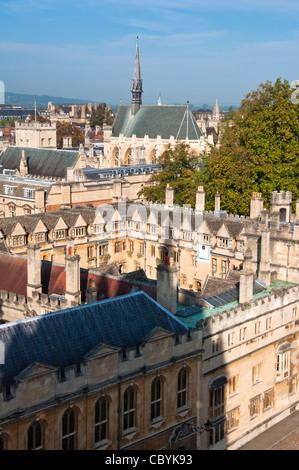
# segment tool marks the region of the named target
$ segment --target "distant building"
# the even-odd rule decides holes
[[[0,105],[6,104],[5,103],[5,86],[4,82],[0,80]]]
[[[207,145],[191,111],[188,104],[182,106],[162,105],[161,101],[155,106],[148,106],[142,105],[142,97],[143,89],[140,69],[139,46],[137,40],[134,72],[131,91],[132,95],[131,105],[120,104],[116,117],[112,126],[104,126],[104,159],[103,166],[108,167],[142,164],[156,163],[158,158],[165,149],[165,145],[184,142],[190,146],[190,153],[198,156],[206,152]]]
[[[28,122],[15,122],[15,140],[16,146],[24,147],[41,148],[49,148],[56,149],[57,145],[57,140],[56,123],[44,123],[32,120]]]

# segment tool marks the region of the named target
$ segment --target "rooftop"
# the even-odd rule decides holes
[[[132,293],[132,294],[64,310],[34,317],[29,319],[8,323],[0,326],[0,341],[4,344],[5,352],[5,364],[0,364],[0,382],[4,385],[10,384],[23,372],[37,363],[58,368],[62,368],[79,364],[94,350],[104,344],[123,349],[138,345],[147,340],[159,328],[178,334],[188,330],[187,326],[143,292]]]
[[[191,140],[199,140],[202,134],[194,118],[192,113],[187,106],[177,105],[148,106],[142,105],[139,110],[135,115],[131,115],[131,106],[126,106],[120,105],[113,127],[113,136],[118,136],[122,134],[126,137],[131,137],[135,134],[137,138],[143,138],[147,135],[151,138],[156,139],[159,134],[162,139],[169,139],[172,135],[175,139],[182,140],[188,139]]]
[[[195,328],[198,321],[204,320],[205,318],[210,317],[236,307],[239,305],[238,296],[238,286],[236,285],[234,289],[230,289],[213,296],[202,299],[211,305],[211,306],[200,305],[188,307],[182,305],[178,305],[176,317],[187,324],[189,328]],[[274,289],[283,288],[287,288],[298,284],[281,280],[271,281],[270,286],[266,287],[258,286],[256,281],[255,281],[252,300],[254,301],[260,298],[268,296]]]

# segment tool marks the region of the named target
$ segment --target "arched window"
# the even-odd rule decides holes
[[[6,441],[1,435],[0,437],[0,451],[2,450],[6,450]]]
[[[185,368],[184,368],[179,371],[178,377],[177,388],[177,407],[178,409],[186,406],[187,404],[187,373]]]
[[[96,443],[105,439],[107,439],[107,428],[108,408],[108,404],[106,399],[102,397],[96,402],[95,409],[95,443]]]
[[[160,378],[156,377],[153,381],[151,385],[151,421],[158,418],[162,415],[162,382]]]
[[[36,422],[32,423],[28,431],[27,440],[27,449],[30,450],[42,450],[43,446],[42,445],[42,427],[40,423],[36,421]]]
[[[70,408],[64,413],[62,421],[62,450],[75,450],[76,448],[76,414],[74,410]]]
[[[123,403],[123,430],[125,431],[135,426],[135,411],[136,413],[135,407],[136,393],[133,387],[129,387],[125,392],[124,394]]]

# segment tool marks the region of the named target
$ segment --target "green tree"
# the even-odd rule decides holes
[[[145,198],[149,201],[163,203],[165,202],[165,191],[168,183],[174,190],[174,203],[179,205],[188,204],[195,205],[195,195],[198,181],[200,176],[199,165],[200,161],[198,157],[189,153],[189,146],[185,144],[179,144],[173,147],[169,144],[161,155],[158,160],[158,172],[153,174],[149,180],[147,187],[145,185],[138,195]]]
[[[98,105],[97,110],[93,110],[92,114],[89,120],[89,123],[92,128],[95,128],[98,124],[98,126],[102,127],[105,122],[107,125],[111,125],[113,121],[113,115],[110,107],[106,107],[108,106],[104,103],[102,103]]]
[[[63,137],[70,136],[72,137],[72,146],[74,147],[78,147],[80,143],[83,143],[85,139],[84,133],[82,131],[79,127],[73,124],[66,122],[61,122],[57,121],[56,130],[57,128],[57,147],[62,149],[63,145]]]
[[[292,191],[294,202],[299,196],[299,105],[292,102],[291,97],[292,89],[286,80],[277,79],[275,83],[267,82],[259,86],[257,90],[248,93],[230,122],[223,126],[219,148],[213,148],[208,156],[204,158],[204,169],[201,179],[207,194],[207,209],[211,208],[213,203],[212,198],[217,190],[221,193],[222,208],[232,213],[240,213],[248,216],[250,200],[253,191],[261,192],[267,207],[269,207],[270,193],[275,190]]]

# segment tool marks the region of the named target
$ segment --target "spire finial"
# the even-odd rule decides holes
[[[138,111],[139,110],[141,105],[142,105],[142,82],[140,69],[139,48],[138,39],[138,35],[137,37],[136,48],[136,52],[134,68],[134,73],[132,81],[132,90],[131,88],[132,96],[132,101],[131,106],[132,114],[135,115]]]

